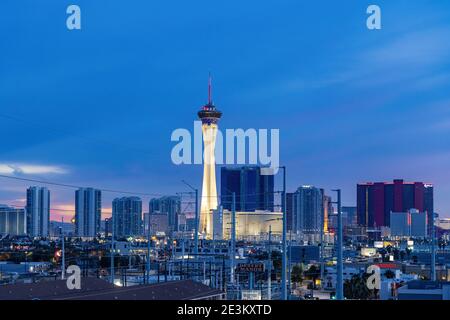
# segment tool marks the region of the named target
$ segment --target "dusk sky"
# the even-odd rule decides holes
[[[327,189],[342,188],[344,205],[356,205],[356,183],[368,181],[390,181],[396,178],[433,183],[435,187],[435,209],[442,216],[450,216],[450,2],[441,0],[427,1],[322,1],[285,0],[273,1],[209,1],[27,0],[2,0],[0,6],[0,131],[1,137],[0,174],[69,184],[156,194],[172,194],[189,190],[180,180],[185,180],[197,187],[201,187],[202,165],[173,165],[170,155],[175,143],[170,140],[172,131],[178,128],[192,129],[198,109],[206,103],[208,72],[213,74],[213,101],[223,113],[219,128],[280,129],[280,163],[287,166],[289,192],[302,185],[310,184]],[[26,188],[33,183],[0,178],[0,203],[24,206]],[[71,209],[74,205],[74,189],[50,186],[53,208]],[[70,31],[66,28],[66,9],[71,3],[81,6],[82,29]],[[366,10],[369,4],[378,4],[382,11],[382,30],[367,30]],[[123,194],[103,193],[104,215],[111,208],[111,199]],[[281,188],[281,176],[276,177],[277,188]],[[146,212],[149,197],[143,198]],[[60,212],[53,211],[53,218],[58,219]]]

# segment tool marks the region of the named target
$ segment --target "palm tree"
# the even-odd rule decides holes
[[[364,275],[362,276],[358,275],[354,275],[351,279],[344,282],[344,297],[347,299],[363,300],[367,300],[373,298],[375,294],[375,290],[368,290],[367,283],[368,275]]]
[[[295,264],[293,267],[291,274],[291,279],[293,283],[302,285],[303,280],[303,275],[304,271],[303,264]]]

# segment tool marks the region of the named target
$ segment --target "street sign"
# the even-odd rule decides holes
[[[264,272],[264,263],[241,263],[237,265],[237,272]]]
[[[244,300],[262,300],[261,290],[242,290],[241,292],[242,294],[241,299]]]

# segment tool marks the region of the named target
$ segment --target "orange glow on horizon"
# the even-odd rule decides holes
[[[75,205],[73,204],[56,204],[52,206],[51,205],[50,214],[50,220],[55,221],[60,221],[63,217],[65,222],[70,222],[75,216]],[[102,219],[110,217],[112,213],[112,208],[110,207],[108,208],[102,208]]]

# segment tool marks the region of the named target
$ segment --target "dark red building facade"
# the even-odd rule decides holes
[[[390,226],[390,212],[406,212],[411,209],[416,209],[422,212],[426,212],[430,222],[434,211],[433,202],[433,185],[420,182],[405,182],[402,180],[398,179],[391,182],[373,182],[357,184],[357,217],[359,226],[371,227]]]

